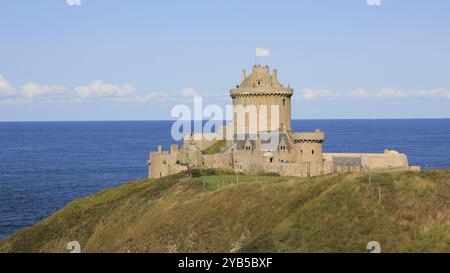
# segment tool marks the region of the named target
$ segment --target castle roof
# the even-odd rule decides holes
[[[261,94],[272,93],[274,92],[284,94],[287,96],[291,96],[293,94],[293,90],[289,87],[285,87],[278,81],[277,74],[277,70],[274,68],[271,74],[268,66],[253,65],[252,72],[248,77],[243,69],[242,82],[235,89],[229,90],[232,97],[236,94]]]
[[[246,146],[251,146],[254,150],[256,147],[256,139],[259,138],[261,142],[261,150],[272,151],[278,150],[280,145],[285,146],[287,150],[290,150],[292,147],[290,139],[289,134],[285,132],[273,132],[267,134],[264,138],[268,139],[261,139],[261,137],[256,135],[242,134],[243,135],[234,134],[234,141],[236,145],[236,149],[241,150],[245,149]],[[274,142],[270,136],[276,137]]]
[[[254,66],[253,67],[252,72],[249,76],[244,78],[240,85],[240,87],[244,88],[253,87],[284,87],[278,82],[277,75],[277,70],[274,70],[272,74],[270,74],[269,67],[267,66],[262,66],[256,65]]]

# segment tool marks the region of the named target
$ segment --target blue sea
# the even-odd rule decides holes
[[[155,150],[158,144],[162,144],[166,150],[172,142],[170,134],[172,121],[124,121],[122,122],[10,122],[0,123],[0,239],[35,223],[57,211],[74,199],[90,195],[103,189],[113,187],[131,181],[146,178],[148,154],[150,150]],[[424,168],[450,168],[450,119],[438,119],[434,120],[293,120],[293,129],[297,131],[320,129],[326,133],[324,152],[381,152],[385,149],[394,149],[407,154],[411,165],[419,165]]]

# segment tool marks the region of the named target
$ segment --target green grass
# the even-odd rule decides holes
[[[226,147],[227,141],[225,140],[218,140],[211,146],[203,150],[202,149],[202,154],[207,155],[218,154],[216,153],[222,152],[225,147]]]
[[[143,180],[100,192],[92,196],[74,201],[57,213],[35,225],[11,236],[0,242],[0,252],[68,252],[65,245],[70,241],[79,241],[83,252],[254,252],[368,252],[365,247],[369,241],[379,241],[383,252],[450,252],[450,170],[370,174],[335,174],[312,178],[279,177],[268,175],[236,175],[227,171],[206,169],[189,171],[156,180]]]
[[[232,175],[216,175],[204,176],[200,177],[200,181],[204,182],[203,186],[207,189],[211,189],[215,190],[230,186],[238,185],[244,183],[271,182],[281,181],[286,180],[285,178],[270,176],[250,175],[234,174]]]

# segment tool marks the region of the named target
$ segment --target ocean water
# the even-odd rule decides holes
[[[162,144],[166,150],[172,142],[170,134],[171,121],[128,121],[124,122],[20,122],[0,123],[0,239],[35,223],[57,211],[74,199],[90,195],[100,190],[113,187],[131,180],[141,179],[147,177],[147,159],[150,150],[155,150],[158,144]],[[450,119],[438,120],[293,120],[293,129],[297,131],[320,129],[326,133],[324,152],[381,152],[385,149],[394,149],[407,154],[411,165],[419,165],[425,168],[450,168]]]

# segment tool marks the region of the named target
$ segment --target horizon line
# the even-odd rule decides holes
[[[176,119],[126,119],[122,120],[114,119],[107,119],[103,120],[99,119],[100,120],[0,120],[0,123],[28,123],[51,122],[141,122],[150,121],[148,122],[155,121],[179,121]],[[449,120],[450,117],[430,118],[400,118],[397,117],[393,118],[305,118],[301,119],[299,118],[295,118],[291,119],[292,121],[297,120]],[[207,119],[205,120],[190,120],[193,121],[211,121]],[[221,120],[223,121],[227,121],[231,122],[233,120]],[[185,119],[181,121],[186,121]]]

